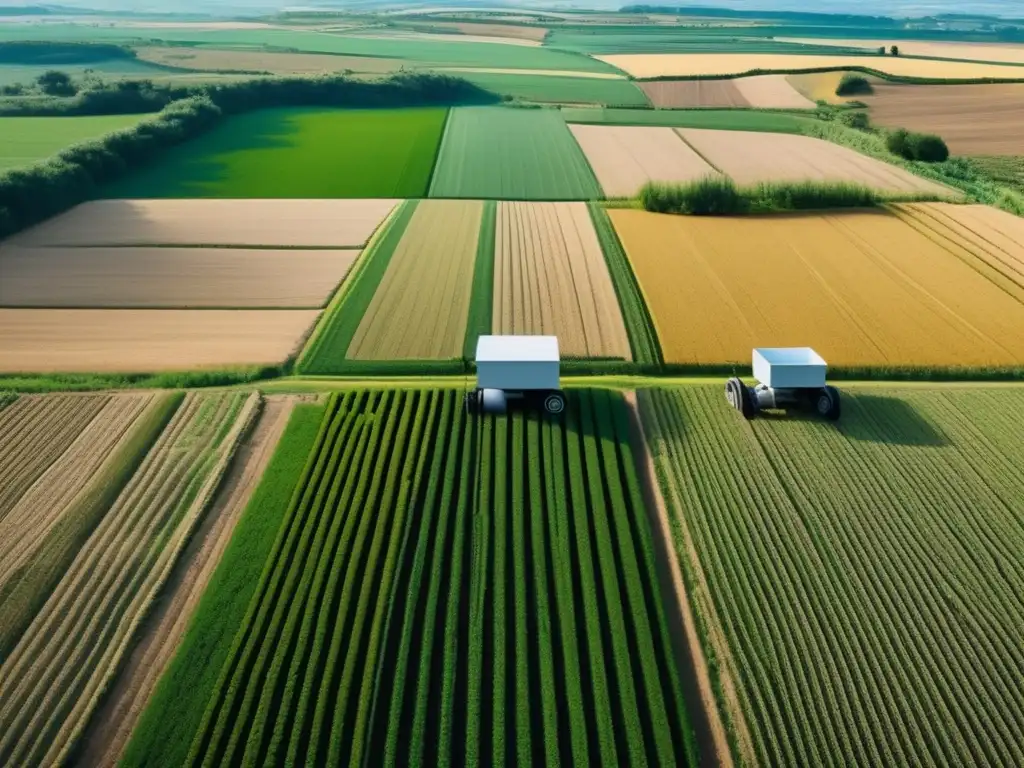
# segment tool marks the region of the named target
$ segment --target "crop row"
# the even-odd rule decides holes
[[[462,407],[460,393],[439,391],[355,391],[333,398],[250,607],[233,642],[189,754],[191,765],[363,764],[374,760],[388,764],[692,764],[695,755],[655,575],[649,531],[629,446],[624,400],[605,392],[573,395],[565,422],[545,421],[533,415],[470,418]]]
[[[1024,585],[1022,513],[1024,464],[1011,445],[1024,424],[1019,410],[1024,394],[1009,390],[861,392],[846,396],[841,428],[799,420],[743,422],[723,403],[717,387],[639,392],[642,416],[677,527],[677,545],[719,676],[719,695],[735,688],[735,698],[722,700],[739,754],[765,764],[864,765],[956,764],[1020,765],[1023,758],[1024,688],[1018,671],[1024,667],[1024,610],[1018,598]]]

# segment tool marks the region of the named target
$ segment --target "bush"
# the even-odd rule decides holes
[[[51,96],[73,96],[77,93],[77,89],[70,75],[64,72],[57,70],[48,70],[37,78],[37,83],[42,92]]]
[[[862,185],[845,182],[828,182],[806,181],[804,182],[765,182],[757,185],[753,191],[751,205],[753,209],[767,212],[776,211],[811,210],[831,208],[871,207],[879,203],[879,196],[874,190]]]
[[[886,138],[886,146],[891,153],[906,159],[912,159],[909,147],[909,131],[901,128],[889,132]]]
[[[839,120],[843,125],[860,130],[870,130],[870,120],[867,112],[857,111],[844,111],[839,116]]]
[[[904,129],[896,129],[888,134],[886,138],[886,145],[890,152],[908,160],[916,160],[930,163],[943,162],[949,158],[949,150],[943,139],[937,135],[916,133],[910,132]]]
[[[649,182],[640,190],[639,199],[645,210],[664,213],[668,212],[695,215],[725,215],[745,212],[749,206],[732,180],[726,177],[708,176],[694,182],[679,184]]]
[[[870,82],[865,76],[851,73],[845,73],[841,79],[835,91],[836,95],[841,96],[849,96],[866,94],[870,94],[874,92],[873,87]]]
[[[731,179],[720,177],[708,177],[698,181],[684,184],[649,183],[641,189],[639,196],[642,207],[650,212],[692,215],[726,215],[748,213],[762,213],[852,207],[873,207],[881,201],[880,196],[870,188],[853,183],[808,181],[800,182],[767,182],[739,188]]]

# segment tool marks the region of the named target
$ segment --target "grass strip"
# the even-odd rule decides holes
[[[142,414],[128,439],[118,446],[105,463],[102,471],[97,474],[40,545],[30,561],[6,583],[0,593],[0,660],[5,659],[63,577],[74,558],[128,483],[184,399],[184,393],[178,392],[162,396]]]
[[[471,297],[463,355],[466,360],[475,359],[476,340],[479,336],[490,334],[492,327],[495,234],[497,201],[484,201],[484,206],[475,262]]]
[[[180,765],[185,763],[191,741],[198,728],[208,701],[214,694],[219,673],[257,585],[266,560],[318,432],[325,410],[323,405],[300,404],[296,406],[274,454],[236,529],[216,571],[211,579],[179,648],[136,726],[121,762],[122,766],[169,764]]]
[[[607,213],[601,206],[591,203],[589,209],[619,302],[629,339],[634,362],[645,365],[660,364],[663,360],[654,324],[629,261]]]

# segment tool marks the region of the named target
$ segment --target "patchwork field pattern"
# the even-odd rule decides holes
[[[687,580],[687,591],[703,620],[703,642],[716,660],[719,705],[750,737],[737,739],[741,760],[767,765],[1019,764],[1024,755],[1019,725],[1024,721],[1024,698],[1018,672],[1024,663],[1024,618],[1020,598],[1023,582],[1024,465],[1018,446],[1024,423],[1024,388],[844,388],[843,419],[837,426],[791,418],[745,421],[725,405],[719,385],[638,391],[641,414],[673,520],[676,552]]]
[[[462,357],[484,203],[475,201],[425,200],[419,203],[356,332],[348,349],[348,357],[354,359],[452,359]]]
[[[646,110],[583,107],[562,107],[561,112],[567,123],[577,124],[685,127],[724,130],[738,130],[800,134],[806,126],[813,125],[812,119],[789,113],[730,109]]]
[[[650,181],[673,182],[684,182],[696,180],[706,176],[718,176],[717,172],[669,127],[628,127],[589,125],[571,125],[570,130],[582,149],[595,173],[606,197],[633,197],[644,184]]]
[[[863,39],[831,39],[787,38],[779,37],[778,42],[834,46],[844,48],[860,48],[875,51],[884,44],[887,50],[893,45],[897,45],[901,56],[926,57],[944,59],[955,59],[982,62],[1024,64],[1024,45],[1008,43],[973,43],[969,42],[887,39],[883,41]]]
[[[217,486],[241,432],[257,412],[259,394],[227,393],[215,395],[188,394],[157,444],[76,557],[61,582],[3,663],[0,681],[0,759],[9,764],[36,764],[62,762],[77,739],[157,591],[166,579],[189,535]]]
[[[112,132],[132,127],[144,119],[146,115],[113,115],[109,116],[43,117],[0,117],[0,171],[25,166],[54,155],[66,148],[84,141],[95,139]]]
[[[685,108],[702,107],[806,109],[813,109],[815,104],[795,90],[783,75],[762,75],[742,78],[718,80],[669,80],[641,82],[640,86],[656,108]]]
[[[629,342],[618,301],[592,220],[585,204],[499,202],[497,210],[492,330],[500,334],[549,334],[557,336],[562,357],[632,359]]]
[[[591,200],[600,198],[600,189],[587,162],[558,112],[551,110],[512,109],[499,107],[466,107],[453,109],[442,143],[430,191],[430,197],[536,200]]]
[[[980,258],[972,262],[939,232],[921,233],[896,214],[887,211],[785,216],[713,218],[660,215],[633,210],[610,210],[610,216],[631,261],[657,329],[666,362],[693,364],[748,364],[753,346],[813,346],[831,365],[887,367],[1019,366],[1024,360],[1024,305],[982,272]],[[767,269],[750,270],[754,264],[771,266]]]
[[[162,47],[155,46],[135,48],[139,59],[162,65],[198,70],[253,72],[267,72],[280,75],[331,73],[347,70],[356,73],[386,74],[401,69],[403,62],[398,59],[363,56],[344,56],[325,54],[291,53],[239,49],[225,50],[196,47]]]
[[[914,175],[900,168],[858,153],[851,149],[819,139],[806,136],[680,128],[678,134],[711,165],[741,185],[772,181],[799,181],[808,180],[853,182],[891,193],[913,193],[932,194],[950,197],[955,194],[951,189]]]
[[[389,391],[334,395],[301,482],[237,637],[222,640],[232,646],[189,752],[189,762],[225,765],[360,764],[369,758],[396,764],[694,764],[695,754],[658,589],[650,533],[629,445],[625,401],[614,393],[573,393],[564,421],[545,420],[534,414],[469,420],[457,391]],[[589,505],[607,514],[587,515]]]
[[[546,74],[537,74],[527,71],[516,74],[460,71],[454,74],[492,92],[530,102],[576,104],[595,104],[626,107],[647,107],[649,103],[643,92],[632,82],[623,78],[603,77],[553,76]]]

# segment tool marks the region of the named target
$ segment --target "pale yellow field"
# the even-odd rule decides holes
[[[296,351],[319,314],[318,310],[75,310],[0,309],[0,373],[101,372],[143,372],[282,363]]]
[[[631,261],[653,317],[668,363],[735,363],[748,366],[753,346],[812,346],[833,366],[1007,366],[1024,364],[1024,305],[950,250],[941,241],[922,234],[890,211],[806,215],[721,218],[660,215],[634,210],[610,210],[611,218]]]
[[[836,96],[836,90],[842,78],[848,72],[842,71],[819,72],[785,76],[789,83],[801,94],[812,101],[820,100],[836,104],[841,104],[853,101],[863,100],[863,96]],[[878,78],[867,76],[874,84],[878,82]]]
[[[596,57],[637,77],[720,75],[742,74],[756,70],[804,70],[821,68],[866,67],[894,75],[942,79],[963,79],[986,78],[1018,79],[1024,76],[1020,66],[895,57],[867,56],[767,54],[615,54]]]
[[[492,328],[496,334],[552,334],[558,336],[560,352],[567,357],[632,359],[632,355],[621,312],[600,244],[587,208],[584,203],[498,202],[496,227],[495,264]]]
[[[245,200],[169,199],[165,200],[107,200],[84,203],[11,239],[10,243],[36,246],[223,245],[300,248],[305,247],[361,247],[398,202],[394,200],[281,200],[261,199]]]
[[[885,46],[887,53],[892,45],[897,45],[901,56],[918,56],[986,62],[1024,64],[1024,45],[1009,43],[934,42],[932,41],[844,39],[802,38],[775,38],[779,42],[785,42],[820,46],[825,45],[849,48],[864,48],[874,53],[881,46]]]
[[[359,252],[355,250],[281,250],[225,248],[107,248],[85,247],[30,248],[0,246],[0,306],[8,307],[159,308],[259,308],[282,307],[309,308],[322,307],[348,271]]]
[[[815,107],[814,103],[796,91],[783,75],[763,75],[750,77],[716,80],[669,80],[649,81],[637,83],[657,108],[713,107],[739,107],[804,109]]]
[[[713,166],[742,185],[766,181],[797,181],[808,180],[853,182],[891,193],[926,193],[953,197],[952,190],[912,174],[900,168],[861,154],[851,149],[816,138],[786,134],[698,129],[676,129],[680,136]]]
[[[454,359],[462,355],[471,296],[474,267],[483,209],[483,202],[451,200],[424,200],[419,203],[351,342],[346,356],[352,359]]]
[[[626,197],[635,195],[647,181],[673,182],[687,182],[717,173],[669,127],[629,127],[573,124],[569,127],[585,155],[607,197]]]

